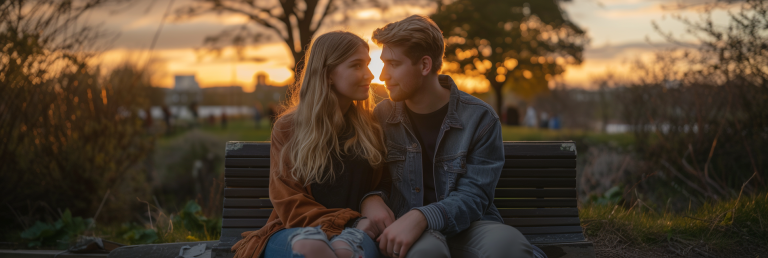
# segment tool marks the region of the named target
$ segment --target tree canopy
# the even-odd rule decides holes
[[[588,42],[585,32],[569,20],[566,14],[561,10],[557,0],[530,1],[518,0],[498,1],[488,0],[459,0],[446,5],[439,5],[436,13],[430,16],[443,31],[446,42],[444,73],[485,77],[496,94],[496,107],[499,112],[503,105],[502,89],[507,87],[525,99],[547,91],[549,83],[557,76],[563,73],[567,64],[580,64],[583,59],[582,54],[584,47]]]

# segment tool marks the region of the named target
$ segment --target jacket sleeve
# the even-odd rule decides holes
[[[344,225],[349,221],[361,216],[359,213],[348,208],[342,209],[329,209],[315,201],[309,190],[309,187],[291,177],[289,172],[280,173],[279,158],[283,145],[286,141],[289,128],[286,128],[282,122],[283,127],[276,124],[273,130],[270,151],[270,171],[269,194],[275,211],[280,219],[284,224],[286,228],[305,227],[312,227],[320,225],[322,229],[329,238],[340,233],[344,229]],[[286,169],[290,167],[286,165]]]
[[[368,197],[373,195],[377,195],[381,197],[386,204],[391,191],[392,181],[390,173],[388,167],[384,166],[381,173],[380,172],[381,177],[376,187],[371,191],[367,193],[361,198],[359,207],[362,209],[362,202]]]
[[[439,231],[448,237],[452,236],[468,228],[471,222],[480,220],[485,212],[490,206],[494,198],[494,192],[504,164],[504,154],[500,123],[498,119],[491,119],[479,132],[466,158],[466,173],[458,178],[456,182],[456,190],[451,192],[445,199],[428,205],[416,208],[424,214],[427,220],[428,228]]]

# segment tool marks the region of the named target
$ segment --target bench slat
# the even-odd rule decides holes
[[[576,159],[506,159],[503,167],[506,168],[576,168]]]
[[[268,219],[264,218],[262,219],[224,219],[222,222],[222,228],[249,228],[262,227],[266,224]]]
[[[553,157],[560,158],[575,159],[577,154],[575,150],[571,150],[568,145],[575,143],[568,141],[560,141],[546,142],[542,141],[532,142],[517,142],[505,141],[504,146],[505,158],[549,158]],[[227,143],[227,149],[225,153],[225,157],[231,157],[235,158],[242,157],[263,157],[268,158],[270,153],[270,142],[266,141],[260,142],[238,142],[232,141]]]
[[[504,218],[504,222],[505,224],[517,227],[521,226],[523,227],[538,226],[571,226],[580,224],[579,217],[568,217],[566,218]],[[254,217],[242,218],[227,218],[223,219],[223,227],[229,228],[244,227],[260,227],[267,223],[268,216],[264,217]],[[233,210],[237,210],[250,211],[247,209],[229,209],[231,214]],[[270,210],[260,210],[263,211],[272,211]],[[249,210],[252,211],[260,211],[258,210]]]
[[[511,208],[546,207],[576,207],[577,203],[576,199],[574,198],[572,199],[494,199],[494,204],[499,208]]]
[[[582,227],[577,225],[578,226],[559,226],[537,227],[514,227],[517,229],[524,235],[545,234],[554,234],[577,233],[582,233]]]
[[[576,189],[495,189],[495,198],[522,198],[529,197],[536,198],[557,197],[576,198]]]
[[[530,168],[526,169],[518,168],[507,168],[502,170],[500,178],[518,178],[522,177],[551,178],[576,178],[576,169],[568,169],[564,168],[560,169],[536,168]]]
[[[528,142],[505,142],[504,145],[505,158],[552,158],[575,159],[577,154],[575,150],[571,150],[570,146],[564,146],[575,144],[571,142],[538,142],[534,143]]]
[[[578,217],[578,208],[546,208],[524,209],[509,209],[499,208],[498,210],[503,218],[526,217]]]
[[[227,143],[227,147],[225,153],[225,157],[269,157],[270,151],[270,142],[268,141],[253,142],[239,141],[231,141]]]
[[[527,208],[550,207],[576,207],[576,199],[494,199],[494,204],[499,208]],[[237,198],[238,199],[225,198],[224,203],[224,207],[229,208],[272,208],[271,200],[267,199]]]
[[[225,177],[246,177],[267,178],[270,176],[270,168],[225,168]]]
[[[272,209],[254,209],[232,208],[224,208],[222,216],[225,220],[229,218],[269,218],[272,212]]]
[[[228,198],[224,197],[224,207],[227,208],[273,208],[271,201],[268,199],[241,198]]]
[[[503,178],[498,181],[497,188],[523,188],[554,187],[562,187],[575,188],[576,184],[576,179],[562,179],[540,178],[523,178],[507,179]]]
[[[225,158],[225,167],[228,168],[242,167],[247,168],[247,167],[260,168],[269,168],[270,158]]]
[[[227,187],[243,187],[264,188],[269,188],[269,178],[225,178],[225,182]]]
[[[578,217],[571,217],[569,218],[504,218],[504,223],[515,227],[522,226],[569,226],[580,225],[580,221]]]
[[[260,229],[260,227],[256,227],[258,228],[222,228],[221,237],[222,239],[229,238],[236,238],[237,240],[233,242],[235,242],[241,238],[241,234],[244,232],[250,231],[254,231]]]
[[[586,240],[582,232],[576,232],[578,233],[550,234],[524,235],[531,244],[553,244],[573,242],[577,242],[586,241]],[[551,253],[549,257],[554,257]]]
[[[249,197],[254,198],[269,198],[269,188],[226,188],[224,191],[224,197],[235,198],[245,198]]]
[[[507,159],[504,164],[504,168],[576,168],[576,159]],[[269,158],[225,158],[225,168],[269,168]]]
[[[566,187],[575,188],[575,178],[500,178],[497,187],[500,188],[529,187]],[[243,178],[229,177],[224,179],[227,187],[257,187],[261,188],[269,186],[269,178]]]

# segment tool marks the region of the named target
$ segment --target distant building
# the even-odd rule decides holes
[[[181,105],[185,106],[194,103],[200,103],[203,98],[202,92],[197,81],[196,80],[194,75],[176,75],[173,89],[167,92],[165,99],[165,105]]]
[[[256,75],[256,85],[253,93],[256,101],[258,101],[262,106],[266,107],[272,105],[277,105],[281,103],[285,100],[287,91],[289,87],[287,86],[274,86],[267,83],[268,75],[262,72]]]
[[[252,101],[248,97],[240,86],[224,86],[222,87],[209,87],[202,89],[203,98],[202,105],[221,106],[230,106],[251,105]]]

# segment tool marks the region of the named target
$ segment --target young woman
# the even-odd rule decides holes
[[[382,176],[384,156],[383,134],[381,128],[375,121],[372,113],[374,105],[369,88],[373,75],[367,67],[370,61],[368,43],[352,33],[338,31],[324,34],[314,40],[305,58],[305,68],[285,112],[278,118],[272,131],[270,157],[270,196],[274,209],[266,225],[257,231],[243,233],[244,238],[233,247],[237,257],[366,257],[370,258],[379,257],[378,249],[372,238],[379,234],[361,214],[362,200],[374,193],[384,193],[389,191],[388,176]],[[387,207],[389,217],[394,216]]]

